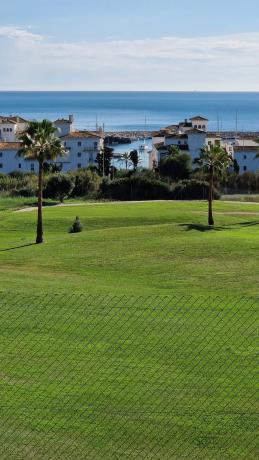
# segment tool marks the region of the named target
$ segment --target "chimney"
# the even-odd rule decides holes
[[[74,117],[71,113],[69,116],[69,121],[72,125],[74,122]]]

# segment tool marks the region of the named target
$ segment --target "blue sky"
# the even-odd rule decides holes
[[[1,4],[0,31],[0,89],[107,89],[202,90],[259,90],[258,40],[259,36],[259,0],[180,0],[133,0],[129,1],[109,0],[90,1],[86,0],[14,0]]]

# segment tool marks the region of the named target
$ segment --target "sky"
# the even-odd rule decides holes
[[[96,0],[46,0],[42,1],[30,0],[13,0],[1,3],[0,30],[0,90],[141,90],[174,91],[259,91],[259,0]]]

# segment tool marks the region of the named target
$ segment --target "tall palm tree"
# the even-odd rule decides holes
[[[54,160],[58,157],[63,156],[67,153],[60,140],[56,135],[56,129],[49,120],[44,120],[40,122],[36,121],[30,122],[26,130],[20,135],[21,148],[18,152],[18,155],[23,157],[28,160],[34,160],[38,162],[38,206],[37,229],[36,244],[42,243],[43,241],[42,207],[42,197],[43,181],[44,165],[47,161]]]
[[[209,187],[208,200],[208,225],[213,226],[214,224],[212,205],[213,199],[213,192],[214,180],[215,176],[221,174],[232,164],[233,160],[232,156],[228,153],[226,149],[222,148],[220,145],[216,144],[217,145],[210,145],[206,146],[201,150],[200,157],[194,160],[195,163],[199,165],[201,169],[205,170],[208,174]]]
[[[121,153],[119,161],[125,163],[125,167],[127,171],[128,170],[128,166],[131,162],[131,157],[130,153],[126,152],[122,154]]]

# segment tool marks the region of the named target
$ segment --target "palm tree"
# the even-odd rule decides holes
[[[131,157],[130,153],[126,152],[122,154],[121,153],[119,161],[125,163],[125,167],[127,171],[128,170],[128,166],[130,162],[131,164]]]
[[[141,162],[141,160],[139,156],[138,151],[135,149],[133,150],[129,153],[130,160],[133,166],[134,171],[136,171],[138,166]]]
[[[18,155],[23,157],[28,160],[34,160],[38,162],[38,206],[37,229],[36,245],[43,242],[42,208],[42,197],[43,181],[44,165],[47,161],[54,160],[59,156],[63,156],[67,153],[60,140],[55,134],[56,133],[56,129],[49,120],[44,120],[40,122],[36,121],[30,122],[26,130],[21,135],[19,139],[22,145],[20,150],[18,151]]]
[[[215,176],[221,174],[230,166],[233,161],[232,157],[227,151],[227,150],[216,144],[217,145],[212,145],[206,146],[201,150],[200,157],[193,161],[199,165],[204,170],[208,173],[209,182],[208,205],[208,225],[213,226],[214,224],[213,213],[212,209],[214,180]]]

